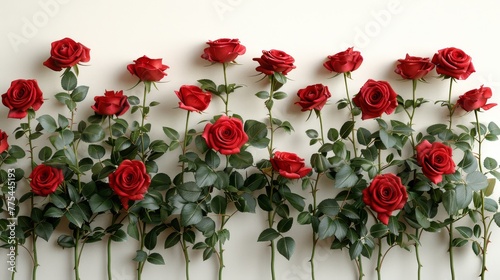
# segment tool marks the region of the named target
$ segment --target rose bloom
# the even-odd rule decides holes
[[[32,172],[29,177],[30,181],[30,186],[33,193],[40,196],[47,196],[55,192],[58,187],[64,182],[64,178],[62,170],[48,165],[40,164],[34,168]]]
[[[433,183],[437,184],[442,181],[442,175],[449,174],[453,174],[455,171],[455,164],[452,157],[452,148],[442,143],[438,142],[431,143],[427,140],[423,140],[420,144],[417,145],[416,150],[417,163],[422,167],[422,171],[425,176],[430,179]]]
[[[469,91],[464,94],[459,96],[457,103],[458,106],[469,112],[472,111],[481,109],[488,110],[498,104],[494,103],[486,104],[487,100],[492,97],[492,92],[491,88],[482,86],[478,89],[474,89]]]
[[[431,63],[430,58],[425,58],[413,56],[406,54],[405,59],[398,59],[399,64],[396,66],[395,73],[399,74],[403,79],[417,80],[421,79],[429,73],[435,67],[433,63]]]
[[[260,64],[256,69],[257,71],[262,73],[266,75],[272,75],[276,72],[286,75],[297,66],[293,65],[295,61],[293,57],[286,53],[282,51],[273,49],[269,51],[262,51],[263,55],[259,58],[252,58]]]
[[[441,49],[434,55],[431,62],[436,65],[436,71],[438,74],[453,78],[460,80],[464,80],[468,78],[475,70],[473,65],[471,61],[472,60],[470,56],[460,49],[452,47],[449,48]]]
[[[134,64],[130,64],[126,67],[130,73],[136,76],[142,81],[156,82],[161,80],[164,76],[168,75],[164,71],[170,68],[166,65],[162,64],[162,59],[151,59],[146,56],[143,56],[134,61]]]
[[[189,111],[201,112],[208,108],[212,97],[211,93],[204,91],[199,87],[194,85],[184,85],[180,87],[179,91],[175,91],[175,93],[180,100],[179,105],[180,108]]]
[[[362,115],[362,120],[376,118],[380,117],[383,113],[390,114],[395,110],[398,105],[397,99],[397,95],[392,88],[388,82],[384,81],[376,81],[369,79],[362,87],[357,95],[353,99],[354,104],[361,109]]]
[[[402,209],[407,201],[408,197],[407,191],[400,178],[394,174],[390,173],[386,174],[381,174],[374,177],[368,188],[367,188],[362,191],[364,203],[376,212],[377,212],[377,217],[383,224],[387,225],[389,222],[389,218],[392,214],[393,211]]]
[[[222,38],[214,41],[209,40],[207,43],[210,47],[205,48],[201,58],[205,59],[211,62],[226,63],[234,61],[239,55],[243,55],[246,51],[246,47],[240,44],[239,39],[234,39]]]
[[[113,173],[109,175],[109,186],[119,197],[125,210],[130,206],[128,204],[130,200],[142,200],[150,185],[151,181],[150,177],[143,162],[139,160],[124,160]]]
[[[9,147],[8,140],[7,142],[8,135],[2,130],[0,130],[0,153],[2,153],[8,149]]]
[[[84,46],[83,44],[75,42],[75,41],[69,38],[65,38],[51,43],[51,48],[50,57],[42,64],[55,71],[59,71],[65,68],[73,67],[74,66],[81,62],[86,62],[90,61],[90,49]]]
[[[90,107],[99,115],[112,116],[112,115],[119,116],[125,113],[129,109],[130,105],[126,96],[123,95],[123,91],[109,91],[105,90],[104,96],[95,96],[94,98],[95,104]]]
[[[305,167],[304,159],[299,157],[294,153],[276,151],[270,161],[273,168],[276,171],[283,177],[290,179],[297,179],[301,178],[305,176],[311,172],[312,168]]]
[[[343,73],[350,72],[354,71],[359,68],[363,61],[363,57],[361,55],[359,51],[353,51],[352,46],[346,50],[333,55],[327,57],[328,60],[322,65],[331,72]]]
[[[27,114],[28,109],[38,110],[43,103],[43,95],[40,89],[36,80],[31,80],[19,79],[11,82],[11,86],[6,93],[2,94],[2,103],[10,110],[8,114],[8,118],[16,118],[20,119],[24,118]]]
[[[231,118],[224,115],[216,119],[215,123],[208,123],[205,127],[202,136],[205,140],[208,147],[224,155],[236,154],[240,152],[240,148],[248,141],[248,137],[243,128],[243,124],[241,120],[237,118]]]
[[[302,107],[301,111],[315,110],[320,111],[326,103],[331,96],[328,87],[321,84],[316,84],[314,85],[310,85],[305,88],[298,90],[297,94],[300,100],[294,103]]]

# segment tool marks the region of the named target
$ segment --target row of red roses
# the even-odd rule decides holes
[[[422,79],[435,67],[438,74],[451,79],[465,79],[475,71],[470,57],[456,47],[439,50],[432,59],[408,56],[399,60],[395,72],[405,79],[416,80]],[[406,188],[396,174],[381,174],[374,177],[369,187],[363,190],[363,201],[377,213],[380,221],[386,225],[392,212],[403,207],[408,197]],[[109,186],[120,198],[125,209],[129,208],[129,201],[142,200],[151,181],[143,162],[139,160],[124,160],[113,173],[109,175]],[[225,115],[206,125],[202,135],[208,147],[224,155],[237,154],[248,139],[240,119]],[[387,81],[368,80],[351,101],[361,110],[363,120],[381,117],[383,113],[392,114],[398,105],[397,95]],[[436,184],[440,183],[443,175],[455,173],[455,168],[450,147],[442,143],[430,143],[426,139],[416,147],[416,161],[422,168],[423,174]],[[29,110],[38,110],[43,102],[42,94],[35,80],[16,80],[2,97],[2,102],[10,109],[8,118],[24,118]],[[90,60],[90,50],[81,44],[67,38],[52,43],[51,57],[43,64],[56,72]],[[54,192],[64,181],[61,170],[53,167],[41,164],[34,168],[30,176],[30,183],[33,193],[44,196]],[[220,39],[207,42],[209,46],[201,57],[213,63],[230,63],[245,52],[245,47],[236,39]],[[312,169],[305,166],[304,160],[293,153],[275,151],[270,159],[271,166],[282,176],[291,179],[297,179],[309,175]],[[285,75],[295,68],[293,57],[281,50],[263,51],[262,57],[253,59],[260,64],[255,70],[269,76],[278,73]],[[123,115],[130,107],[127,97],[120,91],[106,91],[104,96],[96,96],[92,108],[97,114],[110,117]],[[152,59],[145,56],[139,58],[127,67],[128,71],[144,82],[158,82],[165,76],[168,66],[162,64],[162,59]],[[179,107],[190,112],[201,112],[207,108],[211,100],[211,94],[200,87],[191,85],[185,85],[175,92],[179,99]],[[327,86],[316,84],[299,90],[297,94],[303,111],[320,111],[331,96]],[[363,60],[359,52],[350,49],[328,57],[323,66],[331,72],[348,74],[359,68]],[[456,105],[467,111],[482,109],[486,111],[497,104],[486,104],[492,93],[489,87],[482,87],[467,92],[459,97]],[[2,132],[0,141],[1,153],[8,148],[6,133]]]
[[[457,48],[448,48],[439,51],[432,59],[408,56],[404,59],[400,59],[395,72],[406,79],[421,79],[436,66],[438,74],[457,79],[466,79],[474,70],[470,57]],[[353,99],[354,104],[361,109],[363,119],[379,118],[383,113],[391,114],[398,105],[397,95],[387,81],[375,81],[370,79],[361,88],[359,92]],[[202,134],[209,147],[225,155],[238,153],[248,138],[244,132],[241,120],[224,115],[213,124],[207,124]],[[146,192],[149,181],[145,173],[145,167],[139,162],[133,165],[125,161],[110,178],[110,186],[122,199],[124,207],[128,208],[128,200],[140,200]],[[2,102],[9,110],[8,118],[25,118],[28,109],[38,110],[43,102],[42,93],[35,80],[15,80],[2,96]],[[423,142],[417,149],[417,159],[423,169],[423,173],[435,183],[439,183],[443,174],[450,174],[454,172],[454,166],[451,157],[451,149],[443,144]],[[65,39],[52,43],[51,57],[43,64],[56,71],[90,60],[89,48],[66,37]],[[202,58],[215,62],[224,63],[234,61],[238,55],[244,54],[246,48],[236,39],[221,39],[214,41],[209,41]],[[286,75],[294,68],[294,58],[282,51],[272,50],[263,52],[262,57],[253,59],[259,63],[256,70],[270,76],[276,72]],[[40,195],[49,195],[63,182],[62,172],[49,166],[39,165],[30,176],[33,193]],[[121,116],[131,107],[122,91],[106,91],[103,96],[96,96],[92,109],[98,114],[108,116]],[[169,67],[162,64],[161,59],[153,59],[143,56],[127,66],[128,70],[142,81],[159,81],[166,75],[165,71]],[[197,86],[187,85],[174,92],[180,98],[179,107],[186,110],[200,112],[207,108],[211,99],[211,94]],[[278,152],[271,161],[282,176],[294,179],[306,176],[312,169],[303,167],[302,160],[296,154]],[[321,110],[331,95],[327,86],[316,84],[299,90],[297,94],[300,100],[296,103],[301,106],[303,111],[310,110]],[[338,73],[352,72],[360,66],[363,59],[360,53],[349,49],[329,57],[323,66],[330,71]],[[456,104],[468,112],[481,108],[487,110],[496,104],[486,104],[492,93],[489,87],[481,87],[467,92],[459,97]],[[0,135],[1,153],[8,148],[6,133],[2,131]],[[128,182],[129,174],[134,174],[138,181]],[[389,207],[393,210],[403,207],[398,203],[398,207]],[[365,202],[371,206],[371,199],[367,198]],[[429,149],[436,152],[437,156],[432,153],[427,153]],[[133,166],[133,170],[123,173],[123,169],[129,170]],[[440,166],[436,166],[438,162],[435,157],[439,157]],[[140,187],[132,188],[137,182]],[[301,162],[297,164],[289,164],[291,162]],[[283,160],[286,164],[279,164]],[[117,174],[126,174],[121,177]]]

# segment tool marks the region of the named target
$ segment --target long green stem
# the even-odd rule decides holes
[[[448,99],[448,105],[447,105],[449,112],[449,128],[451,131],[452,127],[452,118],[454,111],[454,107],[451,102],[452,88],[454,80],[454,78],[450,78],[449,90]]]
[[[33,261],[32,276],[32,280],[36,280],[37,273],[37,269],[39,265],[38,260],[37,246],[36,245],[38,235],[35,232],[35,230],[33,226],[32,237],[32,247]],[[34,154],[34,150],[32,141],[31,122],[32,117],[28,113],[28,139],[29,149],[31,164],[32,171],[35,167]],[[30,200],[31,204],[31,209],[34,209],[34,196],[32,195]]]
[[[420,280],[421,278],[421,270],[422,266],[420,258],[419,251],[420,246],[417,241],[415,244],[415,251],[418,268],[417,274],[418,278],[416,279]],[[417,240],[419,240],[419,229],[417,228],[415,229],[416,233],[415,232]]]
[[[271,273],[272,280],[274,280],[276,279],[275,272],[275,251],[276,251],[274,239],[270,241],[271,255],[271,261],[270,265]],[[269,224],[270,229],[274,223],[272,222],[274,219],[271,212],[268,212]]]
[[[140,249],[142,252],[145,246],[146,225],[146,223],[142,222],[142,227],[139,226],[140,232],[139,231],[140,243]],[[145,264],[145,261],[139,261],[138,263],[137,272],[137,276],[138,276],[137,280],[141,280],[142,276],[143,269]]]
[[[219,262],[218,279],[221,280],[222,280],[224,265],[224,258],[223,254],[224,252],[222,240],[219,239]],[[224,229],[224,227],[226,220],[226,216],[223,214],[221,217],[221,221],[220,230]]]
[[[111,263],[112,260],[111,255],[111,249],[112,239],[110,238],[108,238],[107,245],[107,272],[108,280],[112,280],[112,276]]]
[[[343,75],[344,79],[345,90],[346,92],[347,100],[349,107],[351,120],[354,124],[355,120],[353,112],[353,106],[352,101],[349,94],[348,85],[347,81],[348,73],[344,73]],[[355,137],[355,130],[353,129],[352,131],[351,142],[353,146],[353,149],[355,157],[357,157],[357,151]]]
[[[228,111],[229,97],[228,87],[227,78],[226,69],[227,65],[226,63],[222,63],[223,67],[224,82],[226,97],[224,101],[225,105],[225,115],[228,116],[229,110]]]
[[[482,202],[480,212],[481,210],[481,218],[483,226],[483,239],[482,258],[481,275],[481,280],[484,280],[487,268],[486,267],[486,259],[487,249],[489,242],[490,231],[489,230],[489,225],[487,225],[486,219],[484,201],[485,203],[485,195],[483,190],[481,189],[480,194]],[[478,110],[474,110],[476,122],[476,128],[478,147],[478,151],[477,155],[478,159],[479,171],[483,174],[482,159],[482,142],[483,142],[481,130],[478,113]]]
[[[76,229],[75,239],[74,256],[74,270],[75,280],[80,280],[79,269],[80,257],[79,253],[80,235],[80,230],[78,229]]]
[[[454,280],[455,280],[454,258],[453,249],[453,232],[454,228],[453,221],[452,221],[449,226],[449,245],[448,243],[449,251],[449,261],[450,265],[451,279]],[[453,219],[453,217],[449,217],[452,219]]]
[[[358,271],[359,275],[358,276],[358,280],[362,280],[364,276],[362,260],[362,257],[360,256],[359,255],[357,261],[358,267]]]
[[[186,280],[188,280],[190,279],[189,274],[189,265],[190,261],[189,254],[187,248],[188,248],[186,242],[185,238],[182,238],[182,242],[181,245],[184,257],[185,263],[185,274]]]
[[[380,280],[382,279],[381,276],[382,257],[382,239],[380,238],[378,238],[378,250],[377,265],[376,269],[377,273],[377,279]]]
[[[146,105],[147,93],[148,93],[151,86],[151,85],[146,84],[151,82],[144,82],[144,86],[143,99],[141,114],[141,125],[139,133],[140,133],[142,150],[141,153],[141,159],[144,163],[145,161],[145,149],[146,149],[144,141],[144,130],[145,120],[147,116],[148,109],[146,109]]]

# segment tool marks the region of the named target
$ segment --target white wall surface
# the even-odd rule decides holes
[[[275,106],[277,118],[288,119],[295,127],[294,135],[278,134],[277,141],[279,148],[291,150],[306,158],[313,151],[304,132],[307,128],[318,127],[314,117],[306,122],[307,116],[294,104],[297,90],[310,84],[323,83],[330,87],[332,98],[324,110],[332,117],[326,121],[329,126],[339,125],[345,116],[337,114],[335,102],[345,96],[341,78],[329,79],[332,75],[321,67],[326,57],[352,46],[363,54],[364,62],[354,74],[349,86],[354,94],[368,78],[390,81],[397,93],[408,98],[411,94],[411,83],[402,81],[393,72],[395,61],[407,54],[431,57],[437,50],[447,47],[461,48],[472,57],[477,72],[468,79],[455,84],[454,91],[458,94],[483,85],[493,88],[492,102],[500,103],[499,15],[500,4],[493,0],[478,1],[454,0],[433,1],[429,0],[414,1],[394,0],[368,1],[223,0],[145,1],[117,0],[97,1],[55,0],[24,1],[4,0],[0,4],[0,93],[5,92],[13,79],[36,78],[47,100],[41,112],[48,113],[63,109],[52,96],[60,90],[59,75],[41,65],[48,58],[51,42],[67,36],[91,48],[91,61],[80,69],[79,84],[90,86],[90,96],[102,95],[105,90],[130,89],[135,81],[126,70],[126,65],[142,55],[161,59],[170,67],[168,75],[149,96],[162,104],[152,110],[150,122],[182,129],[185,113],[175,108],[178,101],[173,91],[185,84],[195,84],[197,79],[208,78],[221,81],[221,72],[218,66],[206,67],[208,62],[200,58],[206,41],[224,37],[240,39],[248,51],[237,60],[240,65],[229,67],[229,81],[247,85],[235,93],[230,104],[231,110],[247,118],[265,120],[266,111],[261,100],[253,95],[258,91],[267,89],[267,85],[254,76],[257,64],[251,59],[260,56],[262,50],[281,49],[295,57],[297,68],[288,75],[291,80],[282,89],[289,93],[289,98]],[[259,209],[256,214],[239,214],[227,225],[232,237],[226,244],[226,260],[225,279],[251,280],[270,279],[268,243],[256,243],[257,237],[265,227],[265,214]],[[422,238],[423,280],[450,279],[448,264],[447,237],[444,231],[440,233],[425,233]],[[280,256],[277,260],[277,279],[282,280],[309,279],[310,227],[295,224],[291,234],[299,244],[290,262]],[[40,261],[39,279],[64,280],[72,279],[72,250],[62,250],[56,243],[56,232],[50,242],[38,241]],[[321,243],[316,259],[317,279],[356,279],[356,270],[346,251],[331,251],[327,241]],[[387,254],[382,273],[385,280],[416,279],[416,262],[414,253],[395,248]],[[157,250],[167,260],[164,266],[146,265],[143,279],[183,279],[183,258],[179,247],[164,251],[160,241]],[[135,262],[131,261],[138,246],[130,237],[127,243],[114,243],[113,273],[117,280],[135,280]],[[81,279],[105,279],[105,242],[87,245],[82,258]],[[477,279],[481,262],[468,246],[455,250],[457,280]],[[214,258],[204,262],[200,252],[192,252],[191,279],[216,279],[217,264]],[[487,279],[500,279],[500,230],[494,225],[488,257],[489,262]],[[428,83],[419,85],[418,94],[432,101],[447,98],[448,83],[430,76]],[[436,112],[438,107],[429,105],[419,111],[416,126],[425,127],[431,121],[446,122],[446,112]],[[16,280],[30,279],[31,264],[26,253],[21,251]],[[0,128],[10,133],[18,124],[17,120],[6,118],[7,110],[3,105],[0,109]],[[376,279],[374,259],[365,261],[365,280]],[[0,279],[9,279],[5,253],[0,252]],[[221,111],[221,102],[215,101],[211,111],[193,118],[203,120]],[[498,107],[481,115],[482,121],[498,120]],[[486,153],[494,157],[500,152],[498,145],[493,142],[486,147]],[[89,113],[93,98],[87,98],[88,110],[82,109],[82,114]],[[496,191],[492,198],[498,199],[500,192]],[[136,88],[131,93],[140,93],[142,89]]]

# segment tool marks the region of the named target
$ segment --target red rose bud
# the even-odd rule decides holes
[[[129,109],[130,105],[126,96],[123,95],[123,91],[105,91],[104,96],[95,96],[94,98],[95,104],[90,107],[98,114],[101,115],[110,116],[114,115],[116,116],[120,116],[126,112]]]
[[[376,212],[377,212],[377,217],[383,224],[387,225],[389,222],[389,218],[392,214],[393,211],[402,209],[407,201],[408,197],[407,191],[400,178],[394,174],[391,173],[387,174],[382,174],[374,177],[368,188],[367,188],[362,191],[364,203]]]
[[[2,130],[0,130],[0,153],[2,153],[8,149],[9,147],[8,140],[7,142],[8,135]]]
[[[380,117],[383,113],[390,114],[395,110],[398,105],[397,95],[392,88],[388,82],[384,81],[376,81],[369,79],[362,87],[357,95],[353,99],[354,104],[361,109],[362,115],[362,120],[376,118]]]
[[[290,179],[298,179],[303,177],[309,174],[312,170],[312,168],[305,167],[304,159],[299,157],[294,153],[286,152],[282,152],[276,151],[270,161],[272,166],[274,170],[278,172],[281,176]]]
[[[246,47],[240,44],[240,41],[237,39],[222,38],[214,41],[208,41],[207,43],[210,47],[205,48],[201,58],[205,59],[211,62],[218,63],[224,63],[233,62],[239,55],[243,55],[246,51]]]
[[[208,123],[205,127],[202,136],[205,140],[208,147],[224,155],[236,154],[240,152],[240,148],[248,141],[248,136],[244,131],[242,122],[240,119],[223,115],[216,120],[215,123]]]
[[[327,57],[328,60],[322,65],[331,72],[342,73],[350,72],[354,71],[359,68],[363,61],[363,57],[361,55],[359,51],[353,51],[352,47],[344,51]]]
[[[180,100],[179,105],[180,108],[189,111],[201,112],[208,108],[212,97],[211,93],[202,90],[200,87],[192,85],[183,85],[179,90],[174,92]]]
[[[16,118],[20,119],[24,118],[27,114],[28,109],[38,110],[43,103],[43,95],[40,89],[36,80],[29,80],[19,79],[11,82],[11,85],[7,92],[2,95],[2,103],[10,110],[8,114],[8,118]]]
[[[431,62],[436,65],[436,72],[441,75],[448,77],[454,78],[460,80],[464,80],[468,78],[475,70],[471,60],[472,60],[470,56],[460,49],[451,47],[449,48],[441,49],[434,55]]]
[[[143,162],[138,160],[124,160],[113,173],[109,175],[109,186],[119,197],[125,210],[130,206],[128,204],[130,200],[142,200],[150,185],[151,181],[150,177]]]
[[[46,165],[42,164],[35,167],[29,177],[30,181],[30,186],[33,193],[40,196],[47,196],[55,192],[58,187],[64,182],[64,178],[62,170]]]
[[[431,63],[430,58],[425,58],[413,56],[406,55],[405,59],[398,59],[399,64],[396,66],[395,73],[399,74],[403,79],[417,80],[421,79],[429,73],[435,67],[433,63]]]
[[[280,73],[286,75],[292,70],[296,68],[293,64],[295,61],[293,57],[282,51],[278,50],[272,50],[268,51],[263,51],[263,55],[259,58],[252,59],[260,64],[256,69],[256,71],[260,72],[266,75],[272,75],[275,73]]]
[[[458,106],[469,112],[472,111],[481,109],[488,110],[498,104],[494,103],[486,104],[487,100],[492,97],[492,92],[491,88],[482,86],[478,89],[474,89],[469,91],[464,94],[459,96],[457,103]]]
[[[133,75],[137,76],[141,81],[146,81],[155,82],[160,81],[163,77],[167,75],[164,71],[170,68],[166,65],[162,65],[162,59],[151,59],[146,56],[144,56],[134,60],[134,64],[129,64],[127,67],[128,71]]]
[[[83,44],[75,42],[75,41],[69,38],[65,38],[51,43],[51,48],[50,57],[42,64],[55,71],[59,71],[65,68],[73,67],[74,66],[81,62],[86,62],[90,61],[90,49],[84,46]]]
[[[302,107],[301,111],[315,110],[320,111],[326,103],[331,96],[328,87],[321,84],[316,84],[314,85],[310,85],[305,88],[298,90],[297,94],[300,100],[294,103]]]
[[[425,176],[430,179],[433,183],[437,184],[442,181],[442,175],[449,174],[453,174],[455,171],[455,164],[452,157],[452,151],[451,147],[439,142],[435,142],[431,144],[428,140],[423,140],[416,148],[417,163],[422,167],[422,171]]]

